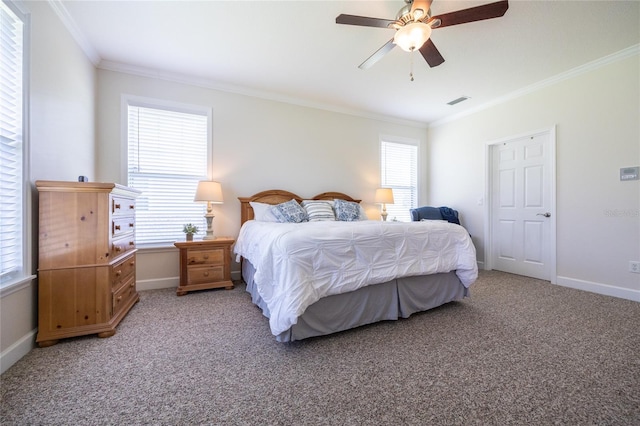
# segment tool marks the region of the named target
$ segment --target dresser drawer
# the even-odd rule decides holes
[[[134,274],[122,284],[120,288],[116,289],[113,294],[113,311],[112,315],[116,315],[129,300],[136,296],[136,284]]]
[[[119,217],[117,216],[112,219],[111,225],[111,229],[112,237],[116,238],[120,236],[128,234],[134,232],[135,226],[135,221],[133,216],[127,217]]]
[[[201,250],[188,250],[187,257],[187,265],[224,265],[225,253],[225,249],[221,248],[215,248],[217,249]]]
[[[212,282],[225,280],[225,270],[224,266],[196,266],[194,267],[189,267],[187,271],[187,285],[199,284]]]
[[[111,258],[113,259],[127,252],[135,249],[135,243],[134,234],[130,234],[121,238],[113,240],[111,247]]]
[[[111,196],[111,212],[113,216],[122,215],[130,215],[134,214],[135,210],[135,200],[129,198],[117,196]]]
[[[136,257],[134,253],[132,255],[124,259],[117,263],[112,266],[111,276],[112,286],[114,289],[119,287],[121,282],[126,279],[135,272]]]

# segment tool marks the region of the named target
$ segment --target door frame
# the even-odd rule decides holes
[[[492,259],[493,248],[492,233],[493,229],[492,225],[493,213],[493,190],[492,186],[493,178],[493,150],[497,145],[545,133],[549,135],[549,150],[551,169],[550,195],[551,203],[548,210],[551,214],[550,221],[548,248],[550,252],[549,257],[549,279],[552,284],[556,284],[557,280],[557,263],[556,255],[557,251],[556,232],[556,125],[551,126],[553,127],[510,136],[496,140],[485,142],[485,189],[484,202],[485,208],[484,233],[485,237],[484,246],[484,270],[493,270],[493,257]]]

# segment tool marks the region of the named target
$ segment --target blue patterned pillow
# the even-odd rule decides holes
[[[308,216],[306,212],[298,203],[294,198],[292,200],[273,206],[272,211],[278,220],[278,222],[285,223],[293,223],[308,222]]]
[[[334,202],[334,207],[336,214],[336,219],[340,221],[356,221],[360,220],[360,207],[358,203],[346,201],[345,200],[335,199]]]

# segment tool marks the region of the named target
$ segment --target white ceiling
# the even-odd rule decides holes
[[[445,59],[442,65],[431,69],[417,51],[413,59],[415,81],[409,79],[411,55],[397,47],[369,70],[362,71],[357,66],[393,36],[394,30],[336,24],[335,19],[340,13],[391,19],[404,4],[402,0],[384,1],[83,1],[50,0],[80,41],[99,67],[111,69],[135,69],[194,81],[211,87],[340,111],[429,123],[478,108],[587,63],[638,45],[640,41],[640,1],[511,1],[504,17],[433,30],[432,39]],[[431,11],[435,15],[488,3],[494,0],[466,1],[434,0]],[[472,98],[453,107],[445,103],[465,95]]]

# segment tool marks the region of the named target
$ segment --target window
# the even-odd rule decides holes
[[[394,200],[394,204],[387,204],[388,220],[411,221],[410,209],[417,207],[418,188],[417,187],[417,173],[418,141],[405,142],[389,141],[381,140],[381,187],[393,188]]]
[[[136,202],[136,244],[141,245],[161,245],[185,238],[182,230],[184,224],[193,223],[203,231],[207,228],[204,217],[206,204],[193,202],[198,181],[207,179],[207,172],[209,165],[209,136],[211,125],[211,109],[193,107],[179,107],[127,100],[127,120],[128,186],[142,191]]]
[[[24,72],[25,67],[24,39],[26,32],[25,17],[11,3],[3,1],[0,5],[0,67],[2,74],[0,81],[0,285],[5,286],[21,281],[25,278],[26,264],[26,224],[25,215],[27,211],[25,191],[27,187],[25,183],[26,175],[24,130],[26,126],[24,121],[25,88],[22,82],[26,80]]]

